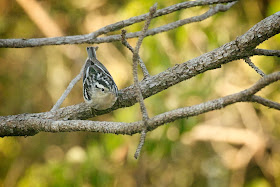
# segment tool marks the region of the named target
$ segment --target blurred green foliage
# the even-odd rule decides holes
[[[8,137],[0,139],[0,186],[106,186],[237,186],[241,183],[248,187],[264,187],[276,184],[280,185],[280,150],[279,146],[280,130],[279,125],[280,117],[277,111],[253,104],[236,104],[227,108],[187,119],[182,119],[149,132],[139,160],[135,160],[133,156],[140,135],[128,136],[82,132],[72,133],[40,133],[32,137]],[[66,45],[19,49],[0,49],[0,115],[7,115],[48,111],[60,96],[70,81],[79,71],[86,57],[85,45],[70,46]],[[202,22],[190,24],[168,32],[145,38],[140,54],[152,75],[159,73],[175,65],[186,61],[218,47],[242,34],[259,21],[280,10],[279,0],[245,0],[236,4],[232,9],[214,16]],[[177,108],[197,104],[245,89],[258,80],[259,76],[242,61],[236,61],[225,65],[220,69],[209,71],[174,86],[145,100],[149,114],[153,116]],[[109,24],[148,12],[149,8],[157,1],[131,0],[107,1],[88,0],[70,1],[41,0],[37,2],[65,35],[86,34]],[[263,170],[262,165],[252,159],[244,169],[234,170],[224,164],[221,154],[215,148],[214,143],[198,141],[188,144],[189,134],[193,128],[202,125],[222,125],[243,128],[248,123],[257,124],[272,141],[267,151],[274,170],[269,172]],[[0,0],[0,38],[28,38],[45,37],[42,31],[16,1]],[[99,44],[98,57],[113,74],[120,89],[130,85],[132,81],[131,64],[132,54],[118,42],[107,44]],[[139,104],[129,108],[119,109],[109,114],[97,117],[92,120],[119,121],[130,122],[140,120]],[[152,20],[151,28],[203,13],[207,8],[200,7],[180,11]],[[252,57],[253,62],[267,73],[280,71],[280,59],[275,57]],[[64,103],[65,106],[83,102],[81,81],[73,90]],[[262,91],[261,96],[280,102],[279,83],[275,83]],[[262,44],[260,48],[280,49],[280,36],[276,36]],[[158,1],[158,8],[162,8],[181,2],[177,0]],[[126,28],[128,32],[142,30],[143,22]],[[129,39],[130,44],[135,45],[136,39]],[[250,120],[246,121],[246,114]]]

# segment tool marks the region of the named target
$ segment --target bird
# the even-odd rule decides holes
[[[86,48],[88,56],[86,60],[83,72],[83,95],[85,102],[91,106],[93,108],[97,110],[104,110],[112,107],[116,101],[118,97],[118,92],[119,94],[118,88],[113,78],[105,66],[98,60],[97,61],[96,51],[97,47],[88,47]]]

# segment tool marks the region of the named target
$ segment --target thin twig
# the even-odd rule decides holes
[[[244,57],[245,62],[252,68],[260,75],[263,77],[264,75],[265,77],[265,73],[256,66],[254,64],[249,57],[245,58]]]
[[[142,43],[147,31],[150,24],[151,20],[152,19],[154,14],[155,14],[157,7],[157,3],[155,3],[150,9],[149,16],[148,16],[142,31],[141,34],[138,39],[136,46],[134,50],[134,54],[138,55],[136,54],[138,54]]]
[[[258,55],[271,56],[275,56],[280,57],[280,50],[273,50],[259,49],[254,49],[253,51],[254,55]]]
[[[121,39],[122,44],[126,47],[133,53],[134,53],[134,50],[131,45],[127,42],[126,37],[126,31],[124,28],[122,31],[121,37],[122,35],[122,41]],[[150,76],[150,75],[144,63],[140,57],[139,58],[139,63],[143,73],[144,77],[144,79]]]
[[[137,68],[138,70],[139,53],[140,48],[144,38],[154,14],[156,11],[157,7],[157,3],[156,3],[150,8],[150,12],[148,17],[143,28],[142,33],[138,39],[136,46],[133,51],[133,71],[134,83],[135,87],[134,88],[137,94],[137,99],[140,105],[140,107],[144,124],[143,131],[142,129],[140,141],[137,148],[135,153],[134,156],[137,159],[139,156],[143,145],[145,140],[148,123],[149,118],[146,107],[145,106],[144,101],[139,84],[138,79],[138,75]]]
[[[135,152],[134,156],[137,160],[138,159],[143,146],[145,142],[147,130],[147,128],[144,128],[141,132],[141,134],[140,138],[139,143]]]
[[[85,64],[84,64],[81,69],[78,75],[71,81],[66,89],[62,95],[58,100],[51,110],[50,111],[52,112],[58,109],[71,91],[72,89],[75,85],[82,77],[83,71]]]
[[[126,39],[126,34],[127,32],[124,28],[122,31],[121,37],[122,37],[121,41],[123,45],[129,49],[133,54],[134,52],[134,50],[132,46],[128,43]]]
[[[253,95],[250,99],[250,101],[258,103],[270,108],[277,109],[275,110],[280,110],[280,103],[275,102],[261,97],[259,96]]]

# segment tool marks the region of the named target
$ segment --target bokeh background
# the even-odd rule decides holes
[[[140,159],[136,161],[133,156],[139,140],[139,135],[128,136],[82,132],[68,133],[40,133],[32,137],[6,137],[0,139],[0,186],[81,186],[85,187],[96,186],[236,186],[258,187],[280,186],[280,118],[279,111],[255,104],[239,103],[220,110],[181,120],[160,127],[148,134]],[[50,110],[70,82],[78,73],[87,56],[84,44],[80,45],[48,46],[20,49],[0,49],[0,116],[24,113],[36,113]],[[109,24],[148,12],[150,6],[157,2],[159,9],[181,2],[177,0],[162,1],[128,0],[81,0],[77,1],[65,0],[61,1],[51,0],[0,0],[0,38],[31,38],[87,34]],[[229,10],[214,16],[202,22],[190,24],[168,32],[145,38],[140,54],[152,76],[173,66],[212,50],[236,38],[262,19],[280,10],[280,0],[242,0]],[[206,72],[172,87],[145,100],[149,114],[153,116],[177,108],[196,104],[237,92],[249,87],[261,77],[242,61],[233,61],[219,69]],[[120,89],[124,88],[132,84],[132,54],[118,42],[99,45],[98,57],[110,71]],[[91,119],[93,120],[117,121],[130,122],[140,120],[139,104],[131,107],[120,109],[108,114]],[[152,20],[151,28],[171,22],[200,14],[207,11],[207,7],[199,7],[180,11]],[[280,60],[276,57],[253,57],[252,61],[266,73],[271,73],[280,70]],[[280,103],[279,83],[274,83],[257,94]],[[81,82],[79,82],[62,105],[71,105],[83,102]],[[280,36],[278,35],[261,44],[259,48],[272,49],[280,49]],[[141,30],[143,22],[126,28],[128,32]],[[132,39],[128,41],[134,46],[137,40]]]

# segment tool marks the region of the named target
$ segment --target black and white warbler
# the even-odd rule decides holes
[[[85,102],[89,104],[95,109],[100,110],[104,110],[113,106],[117,99],[118,94],[118,90],[117,86],[114,81],[113,78],[109,72],[103,64],[97,60],[96,55],[95,47],[87,47],[88,58],[86,59],[86,63],[83,72],[83,95]]]

